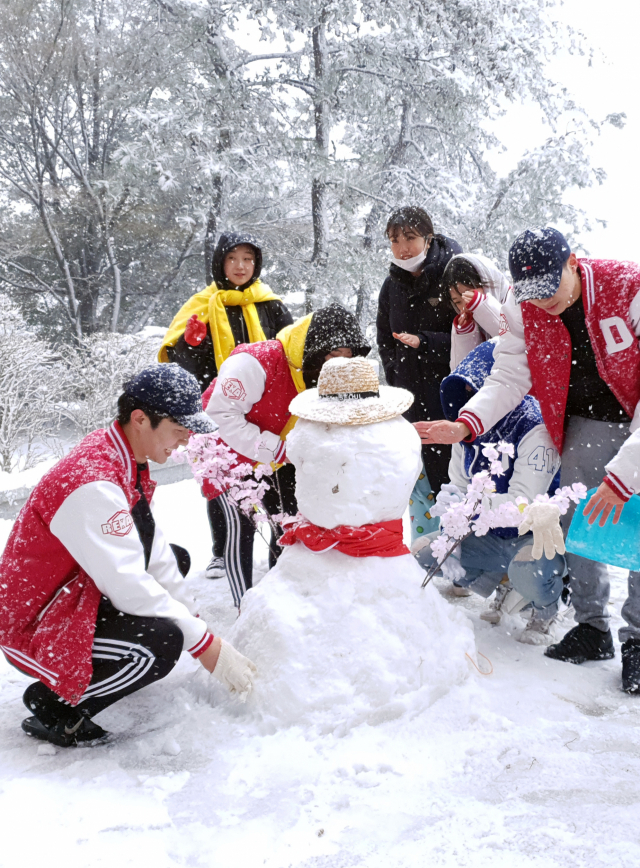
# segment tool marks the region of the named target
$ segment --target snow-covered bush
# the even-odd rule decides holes
[[[0,296],[0,471],[6,472],[32,467],[48,450],[47,441],[57,430],[59,419],[58,403],[61,392],[60,370],[54,355],[46,343],[30,332],[17,307],[5,296]]]
[[[146,366],[155,362],[160,340],[155,334],[126,335],[114,333],[100,333],[84,340],[75,348],[68,349],[65,356],[67,387],[65,400],[62,406],[62,415],[76,426],[81,436],[110,424],[116,413],[117,401],[125,381]]]

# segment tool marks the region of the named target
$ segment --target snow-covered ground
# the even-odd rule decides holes
[[[619,691],[620,659],[577,667],[545,659],[540,648],[520,645],[513,639],[524,623],[516,617],[506,626],[492,627],[479,620],[482,600],[446,598],[466,610],[474,626],[477,646],[494,667],[491,675],[474,674],[424,710],[398,704],[396,715],[344,731],[337,715],[334,731],[266,726],[241,706],[213,707],[204,673],[186,654],[169,678],[107,709],[97,720],[118,736],[107,746],[61,750],[29,740],[18,727],[26,712],[20,701],[27,680],[2,661],[0,665],[0,866],[46,865],[57,868],[201,866],[205,868],[410,868],[438,866],[485,868],[567,868],[573,866],[636,868],[640,863],[640,835],[637,822],[640,793],[640,700]],[[185,481],[157,488],[162,523],[172,539],[193,553],[193,586],[209,624],[224,636],[236,619],[226,581],[207,581],[201,574],[211,553],[204,505],[194,481]],[[616,627],[624,594],[622,574],[616,574],[612,591]],[[266,546],[255,552],[259,575],[266,571]],[[0,523],[0,547],[4,544],[11,522]],[[480,656],[477,664],[485,671],[490,665]]]

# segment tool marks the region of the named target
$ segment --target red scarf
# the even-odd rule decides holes
[[[302,543],[313,552],[320,553],[333,549],[353,557],[394,557],[411,553],[403,542],[402,519],[390,521],[356,527],[350,526],[339,526],[333,529],[322,528],[304,521],[289,526],[279,541],[281,546],[294,545],[297,541]]]

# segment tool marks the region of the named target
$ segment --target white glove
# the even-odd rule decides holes
[[[241,702],[245,702],[253,686],[253,680],[257,670],[254,664],[223,639],[221,642],[221,648],[218,660],[212,674],[233,694],[237,694]]]
[[[454,483],[448,483],[443,485],[436,499],[436,503],[430,510],[431,516],[442,516],[448,507],[453,504],[459,502],[463,499],[463,493]]]
[[[454,582],[465,577],[466,571],[461,565],[460,561],[461,553],[461,547],[458,545],[445,561],[441,565],[442,577],[453,582]]]
[[[563,555],[566,551],[562,531],[560,525],[560,508],[554,504],[542,502],[535,502],[526,507],[523,514],[523,520],[519,528],[519,535],[523,535],[529,531],[533,531],[534,542],[532,549],[532,555],[534,559],[541,559],[544,550],[545,557],[551,561],[556,553]]]

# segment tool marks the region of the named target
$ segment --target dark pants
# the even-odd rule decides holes
[[[93,672],[91,682],[77,706],[72,707],[42,682],[37,681],[28,687],[23,696],[23,703],[44,725],[50,727],[61,721],[78,720],[79,716],[92,717],[126,696],[166,676],[177,663],[183,648],[183,633],[170,619],[128,615],[117,610],[107,598],[103,596],[98,609],[92,652]],[[190,564],[189,554],[184,548],[172,545],[181,573],[185,576]]]
[[[213,545],[212,549],[214,557],[223,557],[225,548],[227,532],[225,516],[218,497],[207,501],[207,511],[212,540]]]
[[[226,570],[235,604],[238,608],[245,592],[252,587],[253,553],[253,544],[256,527],[253,519],[240,510],[226,493],[217,498],[225,517],[227,535],[224,556]],[[292,464],[285,464],[269,478],[269,487],[263,498],[263,504],[267,513],[271,516],[283,513],[294,516],[297,512],[297,504],[295,496],[295,470]],[[282,532],[278,527],[277,533],[270,533],[269,567],[274,566],[280,552],[277,540]],[[268,527],[265,521],[262,527]]]

